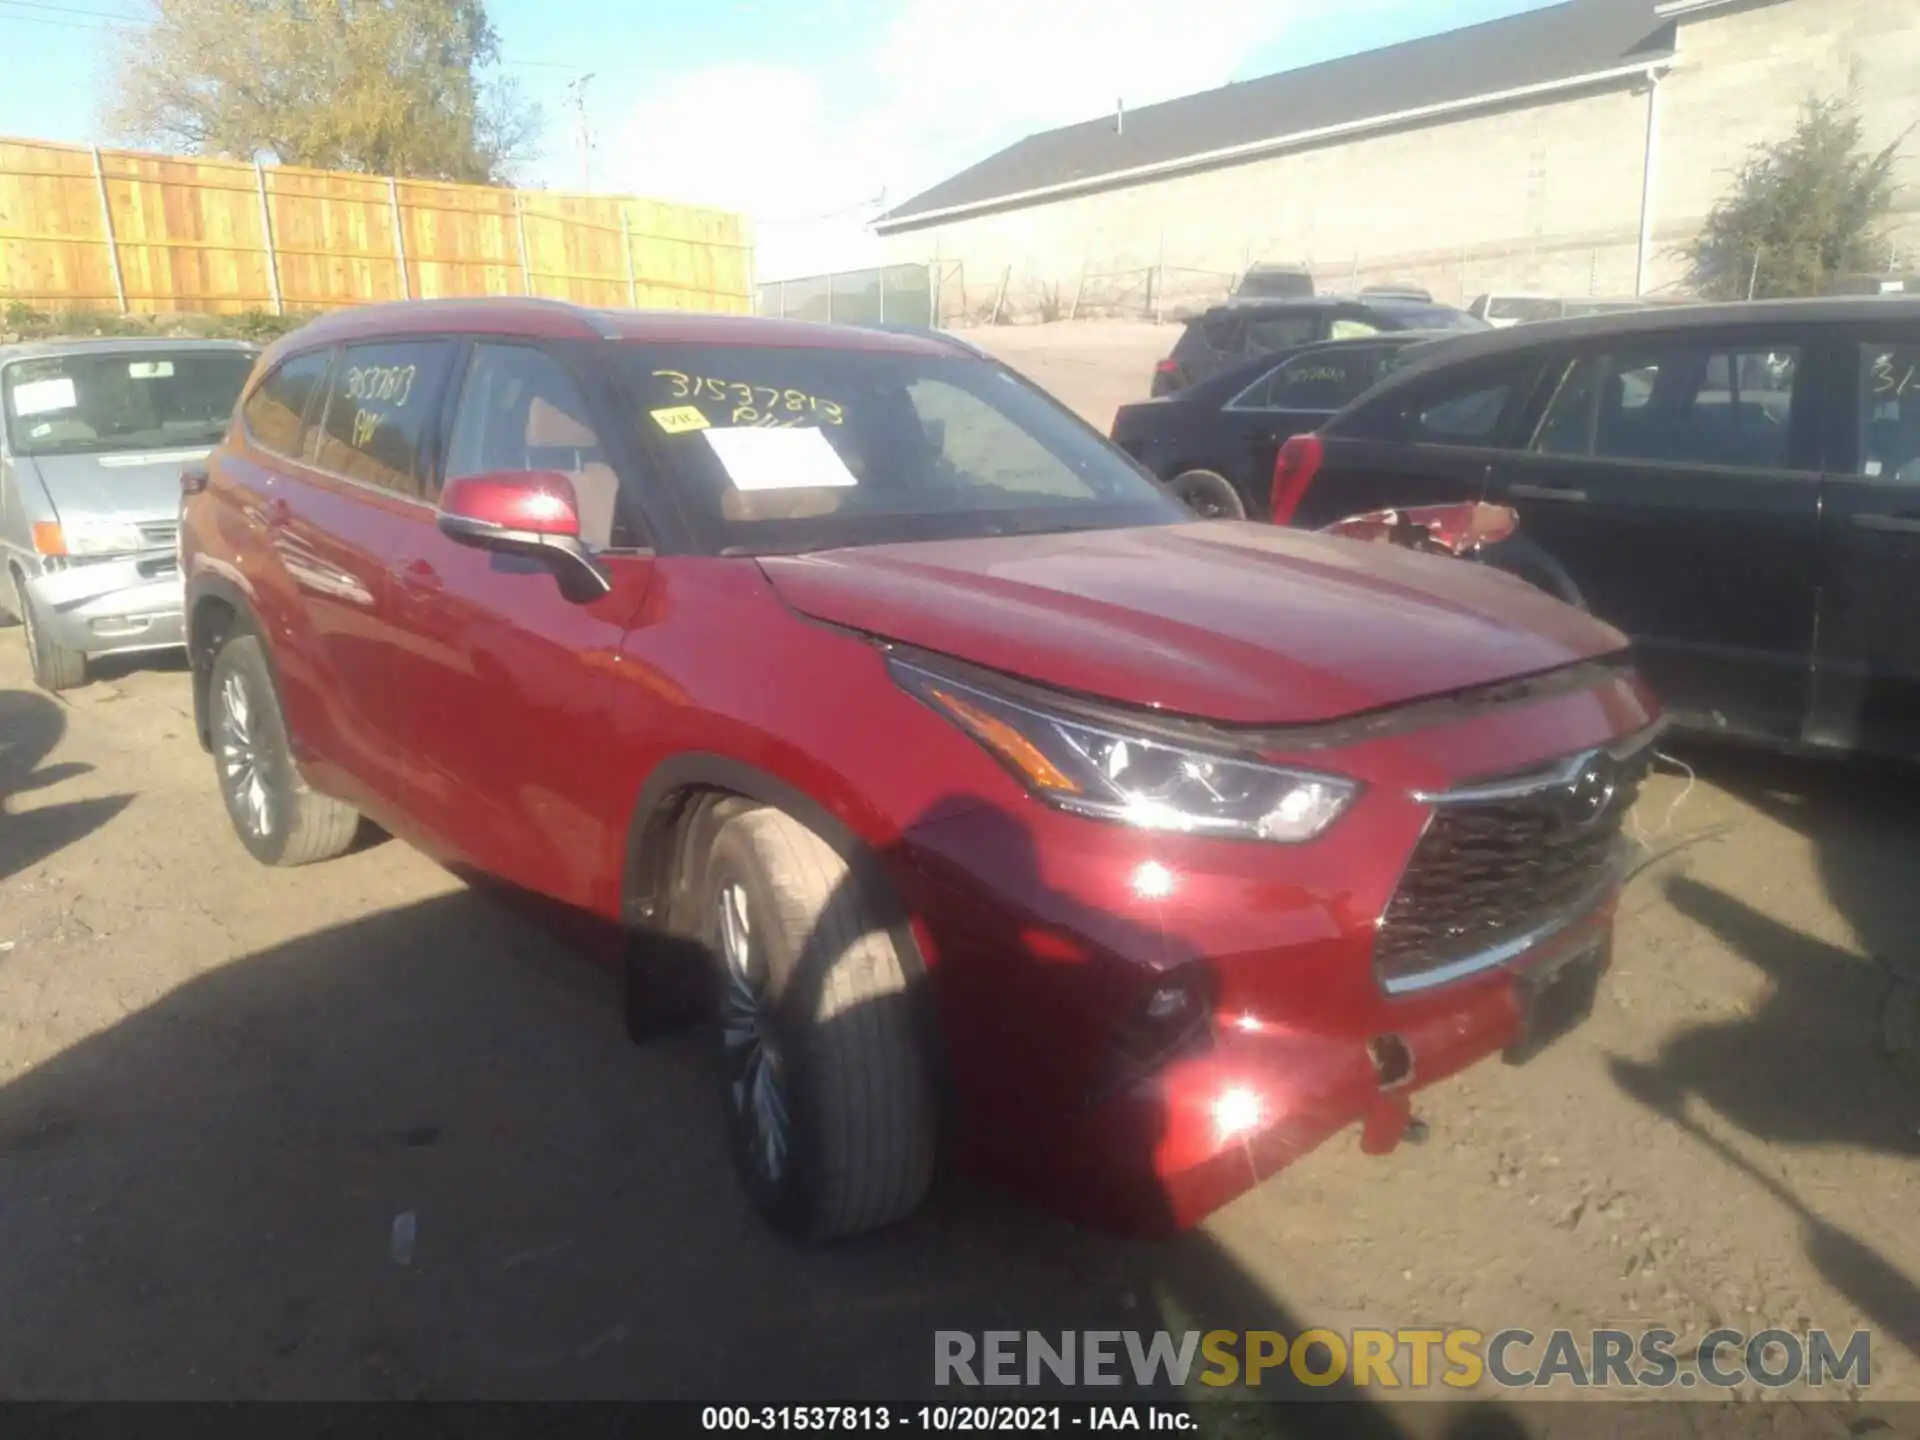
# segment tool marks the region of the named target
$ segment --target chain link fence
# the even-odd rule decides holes
[[[849,324],[891,324],[929,326],[934,325],[933,274],[928,265],[906,264],[763,283],[758,287],[755,312],[763,316]]]

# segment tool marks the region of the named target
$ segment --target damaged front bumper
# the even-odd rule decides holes
[[[177,558],[173,552],[158,550],[130,556],[52,565],[26,581],[28,596],[36,608],[36,618],[47,639],[60,647],[94,655],[180,646],[185,640],[183,590]]]
[[[1392,1152],[1408,1131],[1413,1093],[1497,1054],[1521,1063],[1587,1018],[1599,977],[1610,965],[1616,889],[1590,911],[1538,938],[1532,948],[1433,990],[1391,998],[1359,1030],[1260,1020],[1250,1016],[1217,1016],[1207,1039],[1084,1116],[1061,1153],[1058,1195],[1081,1222],[1140,1235],[1168,1234],[1190,1227],[1351,1125],[1361,1126],[1361,1148],[1372,1155]]]

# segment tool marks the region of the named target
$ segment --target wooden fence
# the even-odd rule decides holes
[[[594,305],[734,311],[752,309],[751,247],[741,216],[633,197],[559,194],[0,139],[0,306],[15,299],[42,308],[114,308],[121,311],[300,312],[387,300],[490,294],[534,294]]]

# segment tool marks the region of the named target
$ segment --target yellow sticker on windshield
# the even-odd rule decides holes
[[[709,422],[701,410],[693,406],[681,406],[654,410],[650,412],[656,423],[668,434],[678,434],[709,428]]]

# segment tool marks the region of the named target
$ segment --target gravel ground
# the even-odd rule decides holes
[[[732,1182],[704,1047],[691,1035],[636,1049],[622,1039],[614,980],[394,841],[300,872],[258,868],[232,839],[190,727],[187,675],[175,664],[122,665],[61,701],[32,690],[17,631],[0,635],[0,1389],[0,1396],[879,1398],[923,1389],[936,1328],[1413,1326],[1668,1327],[1693,1340],[1713,1325],[1874,1330],[1872,1401],[1920,1398],[1920,1062],[1895,980],[1920,937],[1920,783],[1900,774],[1689,748],[1652,783],[1636,817],[1651,846],[1625,905],[1615,968],[1591,1023],[1527,1067],[1484,1066],[1422,1096],[1429,1141],[1380,1161],[1343,1136],[1176,1243],[1140,1246],[1087,1235],[950,1179],[923,1215],[895,1232],[830,1250],[800,1250],[764,1232]],[[1001,331],[995,341],[1089,410],[1154,357],[1136,334],[1105,364],[1055,334]],[[1855,1414],[1773,1403],[1774,1433],[1859,1434]],[[1438,1407],[1423,1407],[1404,1433],[1440,1433]]]

